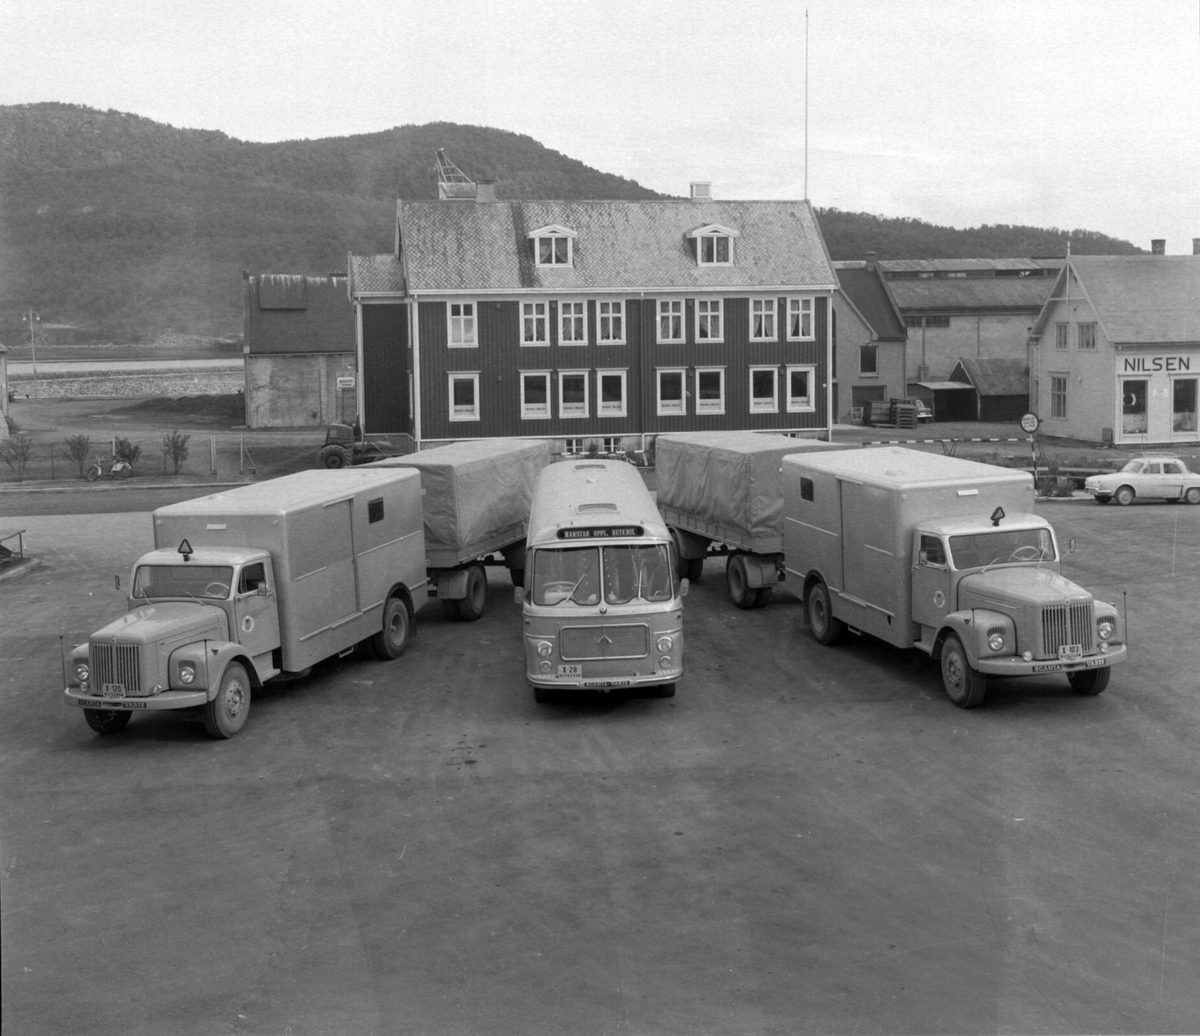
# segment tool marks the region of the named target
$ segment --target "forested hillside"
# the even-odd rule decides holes
[[[237,335],[241,330],[242,271],[323,274],[345,270],[346,254],[390,251],[395,198],[430,199],[437,197],[435,152],[439,148],[474,179],[494,179],[498,198],[661,198],[633,181],[594,170],[519,133],[446,123],[399,127],[373,134],[266,144],[242,142],[219,132],[179,129],[130,114],[52,103],[0,108],[0,343],[17,344],[25,334],[20,314],[31,306],[41,314],[43,335],[66,335],[50,325],[72,325],[81,339],[136,341],[168,330],[219,336]],[[860,258],[871,249],[882,259],[1064,254],[1066,232],[1023,227],[984,227],[966,231],[836,210],[817,210],[833,258]],[[1077,254],[1137,252],[1131,244],[1072,230],[1071,247]]]

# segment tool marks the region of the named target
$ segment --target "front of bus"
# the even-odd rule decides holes
[[[607,691],[624,688],[657,687],[659,696],[672,697],[683,667],[682,597],[686,591],[672,544],[653,537],[641,526],[559,528],[555,541],[532,548],[528,557],[523,601],[527,674],[538,701],[545,701],[557,691],[568,689]]]

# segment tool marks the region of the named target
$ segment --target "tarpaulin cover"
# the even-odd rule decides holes
[[[436,559],[439,555],[452,554],[461,561],[499,547],[497,539],[515,526],[520,526],[513,539],[524,538],[536,477],[552,458],[551,443],[546,440],[521,440],[497,439],[458,442],[385,461],[386,466],[412,466],[421,472],[427,555]]]
[[[658,434],[655,445],[658,506],[678,512],[680,527],[759,553],[777,552],[783,549],[783,496],[781,474],[782,457],[789,454],[847,448],[842,444],[788,437],[777,433],[733,432]]]

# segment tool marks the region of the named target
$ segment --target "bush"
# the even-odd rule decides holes
[[[84,468],[91,456],[91,438],[82,434],[76,434],[64,439],[64,455],[77,464],[80,479],[84,477]]]
[[[19,433],[0,443],[0,458],[12,469],[16,471],[18,478],[23,477],[24,472],[32,453],[33,443],[28,433]]]
[[[161,452],[172,462],[175,475],[179,475],[182,465],[188,457],[189,453],[188,443],[191,435],[181,433],[176,430],[168,434],[164,434]]]
[[[116,459],[127,462],[132,466],[136,463],[140,456],[141,452],[141,445],[131,443],[129,439],[119,437],[115,439],[114,448],[114,452]]]

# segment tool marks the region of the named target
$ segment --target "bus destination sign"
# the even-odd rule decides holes
[[[562,528],[557,531],[558,538],[566,540],[585,539],[630,538],[644,536],[644,528],[637,525],[626,525],[624,526],[589,526]]]

